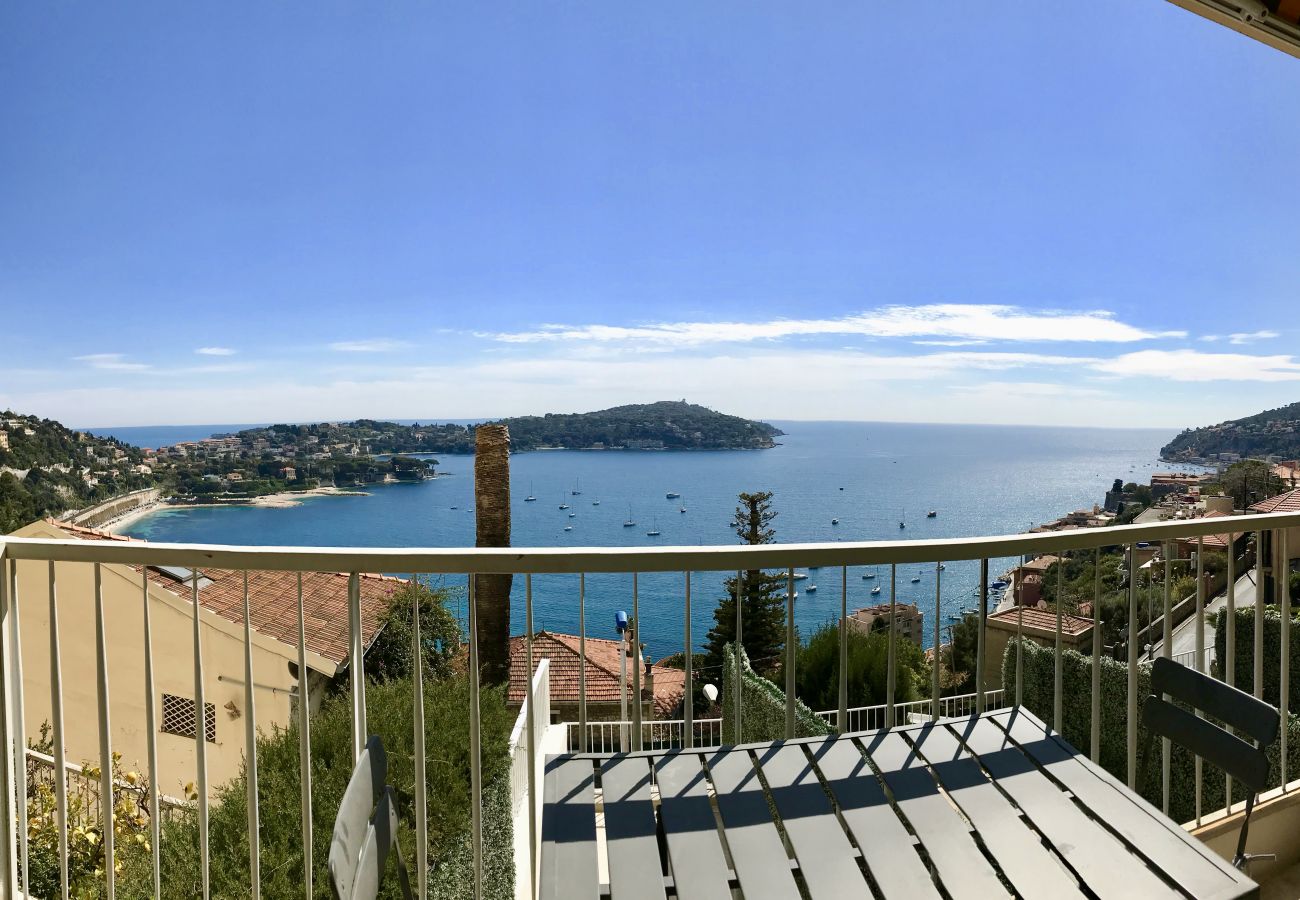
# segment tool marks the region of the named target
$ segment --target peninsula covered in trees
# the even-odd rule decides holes
[[[614,450],[685,450],[766,449],[775,446],[775,438],[784,433],[769,424],[720,413],[683,400],[621,406],[593,412],[552,414],[506,418],[486,423],[508,425],[513,451],[552,449]],[[351,422],[304,425],[277,425],[238,432],[235,437],[246,443],[265,441],[273,448],[321,443],[357,443],[369,454],[414,453],[473,453],[475,425],[451,424],[407,425],[364,419]]]
[[[7,411],[0,414],[0,533],[6,533],[34,519],[89,507],[142,488],[157,488],[173,503],[242,502],[284,492],[353,488],[375,483],[414,482],[434,477],[437,461],[427,454],[473,453],[475,424],[401,424],[367,419],[315,424],[277,424],[144,450],[117,440],[70,429],[55,421]],[[680,401],[624,406],[595,412],[521,417],[498,420],[510,428],[511,450],[573,449],[594,450],[694,450],[771,448],[782,431],[770,425],[720,413]]]
[[[1221,459],[1223,454],[1241,457],[1261,457],[1272,455],[1290,459],[1300,456],[1300,401],[1250,416],[1199,428],[1185,430],[1161,449],[1161,457],[1166,460],[1194,462],[1202,460]]]

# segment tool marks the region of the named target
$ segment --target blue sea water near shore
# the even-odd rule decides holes
[[[539,451],[511,457],[513,542],[517,547],[657,546],[737,543],[730,526],[738,491],[773,491],[777,539],[782,542],[939,538],[1014,533],[1101,500],[1114,478],[1145,483],[1152,471],[1171,468],[1158,462],[1158,448],[1172,436],[1163,430],[817,422],[777,422],[787,433],[772,450],[695,452]],[[123,533],[151,540],[263,545],[402,547],[472,547],[474,536],[472,456],[439,456],[440,477],[429,482],[368,487],[369,496],[318,497],[291,508],[211,508],[165,509],[132,523]],[[674,573],[641,575],[638,584],[643,637],[654,659],[683,649],[683,575]],[[534,577],[535,627],[576,634],[578,626],[578,577]],[[632,607],[631,575],[590,575],[585,584],[588,635],[612,638],[614,612]],[[803,634],[839,614],[841,570],[823,569],[800,583],[795,620]],[[941,574],[941,628],[977,603],[978,564],[956,562]],[[936,572],[933,566],[899,568],[897,600],[918,603],[927,614],[926,644],[932,643]],[[693,643],[701,644],[710,626],[725,572],[692,575]],[[882,567],[876,580],[863,580],[861,569],[848,572],[850,608],[888,599],[888,571]],[[524,580],[517,577],[512,598],[512,630],[523,631]],[[882,584],[882,594],[871,597],[872,584]],[[630,514],[637,527],[622,526]],[[463,590],[456,604],[463,615]]]

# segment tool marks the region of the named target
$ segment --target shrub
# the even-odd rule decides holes
[[[754,672],[742,647],[740,651],[743,665],[742,706],[742,733],[737,736],[735,726],[735,709],[736,661],[734,644],[726,644],[723,649],[724,664],[723,679],[722,743],[729,744],[777,740],[785,738],[785,693],[770,681]],[[834,730],[804,704],[796,699],[795,737],[807,737],[830,734]]]
[[[1280,657],[1282,617],[1276,606],[1266,606],[1263,610],[1263,700],[1276,706],[1280,704]],[[1235,609],[1235,620],[1234,686],[1249,693],[1254,693],[1254,632],[1255,606]],[[1217,677],[1223,678],[1227,655],[1227,611],[1217,617],[1215,632],[1215,657],[1214,670]],[[1300,666],[1293,664],[1289,673],[1291,706],[1300,705]],[[1292,661],[1300,664],[1300,624],[1293,618],[1290,639]]]
[[[462,676],[425,685],[427,807],[431,895],[440,898],[468,898],[472,890],[472,854],[469,850],[470,782],[468,679]],[[303,894],[303,851],[301,814],[297,724],[258,739],[258,782],[262,895],[267,898],[297,898]],[[506,748],[511,721],[500,689],[484,690],[481,702],[486,897],[511,898],[514,888],[513,849]],[[327,699],[311,723],[314,888],[318,897],[330,897],[327,862],[334,817],[352,770],[351,704],[347,695]],[[412,728],[412,682],[395,679],[367,686],[367,730],[382,737],[389,759],[388,781],[396,790],[400,820],[399,837],[408,866],[414,866],[414,742]],[[220,788],[210,809],[211,894],[215,897],[247,897],[249,880],[246,781],[242,774]],[[187,898],[201,894],[196,816],[192,813],[164,826],[161,848],[163,897]],[[120,897],[148,896],[152,890],[151,862],[147,852],[136,852],[124,868]],[[390,879],[381,896],[397,896],[396,879]]]
[[[799,651],[796,670],[797,696],[815,709],[838,709],[840,635],[838,623],[828,623],[816,629]],[[848,633],[847,662],[848,702],[850,708],[886,702],[888,663],[888,632],[883,629],[867,634],[851,628]],[[929,676],[929,668],[919,647],[906,638],[898,637],[896,641],[895,669],[897,702],[905,702],[918,699]]]

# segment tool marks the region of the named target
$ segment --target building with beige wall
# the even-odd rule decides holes
[[[890,603],[883,603],[852,610],[847,620],[850,627],[863,634],[868,634],[877,629],[888,630],[890,622]],[[923,635],[924,617],[915,604],[897,603],[894,606],[894,618],[897,634],[910,640],[919,646],[923,644]]]
[[[1006,685],[1002,685],[1002,665],[1007,646],[1015,639],[1018,631],[1028,640],[1054,650],[1056,635],[1056,613],[1048,609],[1025,606],[1018,608],[1013,607],[988,616],[986,620],[984,667],[984,690],[995,690]],[[1091,652],[1093,624],[1091,619],[1063,613],[1061,622],[1062,644],[1064,649],[1087,653]]]
[[[157,725],[158,787],[164,794],[181,795],[185,785],[196,781],[194,625],[191,597],[194,576],[184,569],[102,565],[111,748],[121,754],[124,770],[148,771],[148,704],[152,704]],[[52,719],[51,608],[56,613],[66,755],[69,762],[99,761],[99,700],[93,563],[60,562],[52,566],[44,561],[17,561],[17,611],[19,616],[25,735],[29,744]],[[245,748],[245,680],[242,572],[204,569],[198,571],[208,784],[214,789],[238,774]],[[299,696],[297,633],[297,577],[294,573],[248,572],[255,718],[259,731],[288,726]],[[316,706],[328,682],[346,668],[348,661],[348,575],[335,573],[303,573],[303,589],[308,703]],[[398,579],[367,575],[359,579],[364,646],[371,646]],[[14,532],[17,537],[128,540],[79,527],[44,519]],[[146,697],[144,606],[149,604],[155,691]]]

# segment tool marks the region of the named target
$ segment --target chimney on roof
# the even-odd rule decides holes
[[[654,676],[652,664],[650,660],[646,659],[644,665],[643,691],[647,698],[654,698]]]

